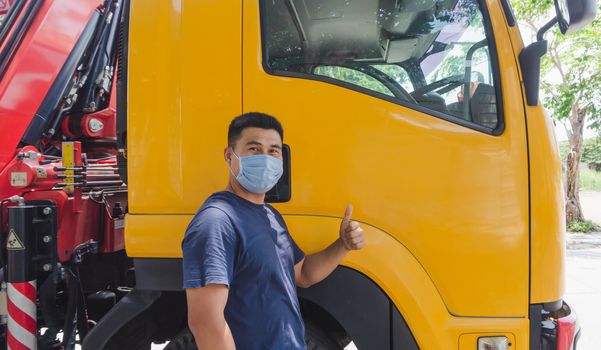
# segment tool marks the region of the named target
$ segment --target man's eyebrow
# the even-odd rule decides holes
[[[255,145],[262,146],[264,145],[260,142],[255,140],[251,140],[247,142],[246,145]],[[278,144],[273,144],[269,147],[280,149],[282,149],[282,147]]]
[[[260,142],[253,140],[249,141],[245,144],[248,145],[257,145],[262,146],[262,142],[261,144]]]

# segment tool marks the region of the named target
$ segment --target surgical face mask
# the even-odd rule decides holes
[[[239,160],[240,165],[237,177],[230,168],[230,172],[234,175],[240,184],[248,191],[252,193],[259,194],[265,193],[275,186],[283,173],[283,162],[282,160],[269,155],[254,155],[238,157],[232,150],[232,152]]]

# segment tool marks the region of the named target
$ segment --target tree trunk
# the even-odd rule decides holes
[[[566,218],[567,224],[576,221],[584,221],[584,217],[582,213],[579,196],[579,167],[582,155],[583,135],[585,119],[587,112],[586,108],[579,108],[579,104],[577,100],[573,105],[569,119],[571,126],[571,132],[568,133],[570,147],[570,151],[567,156],[565,173],[566,183]]]

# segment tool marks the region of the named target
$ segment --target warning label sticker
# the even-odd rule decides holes
[[[23,187],[27,186],[27,173],[25,172],[11,172],[11,185],[15,187]]]
[[[22,242],[19,238],[16,233],[12,228],[9,232],[7,239],[7,250],[24,250],[25,248],[24,244]]]
[[[36,174],[37,178],[47,178],[47,170],[44,168],[41,167],[36,169]]]

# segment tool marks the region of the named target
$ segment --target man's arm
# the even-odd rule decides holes
[[[224,285],[216,284],[212,284],[201,288],[190,288],[186,289],[188,309],[188,324],[191,331],[195,338],[198,349],[235,350],[235,344],[230,330],[224,317],[224,310],[228,296],[228,288]]]
[[[332,273],[349,251],[362,249],[365,245],[363,231],[358,222],[351,220],[352,210],[352,205],[348,205],[340,227],[340,237],[323,251],[307,256],[295,265],[295,274],[297,287],[307,288],[316,283],[320,282]]]

